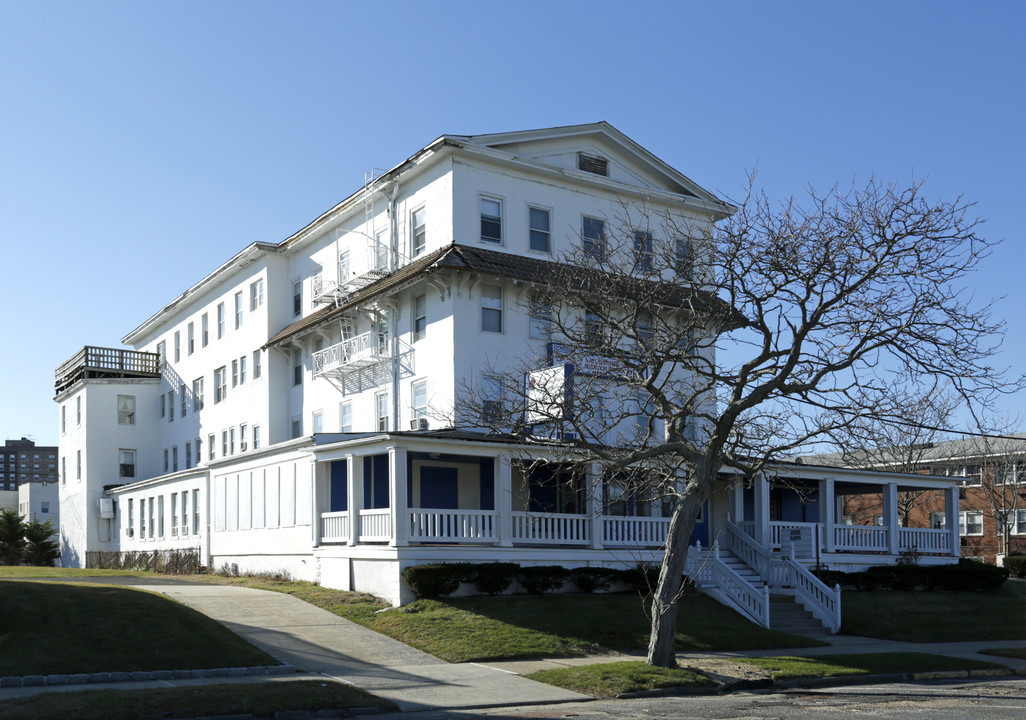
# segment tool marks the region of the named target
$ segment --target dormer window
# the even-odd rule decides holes
[[[582,152],[577,153],[578,170],[606,177],[608,177],[608,160],[600,156],[587,154]]]

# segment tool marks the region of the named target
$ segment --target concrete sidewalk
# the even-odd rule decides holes
[[[376,695],[393,701],[404,711],[445,708],[459,709],[568,702],[588,700],[587,696],[529,680],[504,669],[473,663],[448,663],[285,594],[230,586],[195,584],[157,584],[131,583],[133,587],[164,594],[219,621],[238,634],[283,662],[293,665],[302,672],[317,673],[349,682]]]

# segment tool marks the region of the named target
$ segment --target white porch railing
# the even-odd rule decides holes
[[[817,529],[822,527],[820,523],[806,522],[771,521],[771,541],[773,549],[781,549],[783,542],[789,540],[788,535],[790,530],[796,530],[800,532],[803,538],[807,537],[812,538],[814,543],[817,533]]]
[[[792,556],[773,561],[773,586],[778,587],[789,587],[793,589],[797,600],[818,619],[835,634],[841,629],[841,590],[839,584],[832,589],[821,581]]]
[[[836,550],[847,551],[864,551],[879,552],[888,550],[888,532],[886,527],[850,525],[835,525],[834,530],[834,546]]]
[[[757,589],[718,558],[718,546],[714,544],[708,552],[703,553],[700,547],[696,546],[689,549],[684,572],[688,576],[707,593],[746,616],[759,625],[766,628],[770,627],[770,593],[768,585]]]
[[[521,512],[512,512],[512,533],[514,543],[531,544],[588,544],[590,540],[590,516],[575,514],[549,514]]]
[[[498,541],[496,526],[497,513],[493,511],[473,510],[449,510],[416,508],[408,510],[409,524],[409,540],[420,542],[470,542],[481,543]]]
[[[372,331],[356,336],[350,339],[324,349],[313,354],[313,373],[315,377],[358,369],[379,363],[390,358],[391,336],[387,333]]]
[[[321,542],[348,542],[351,533],[350,526],[350,517],[348,511],[321,513]]]
[[[603,543],[607,545],[620,546],[648,546],[657,547],[662,546],[665,542],[671,518],[653,517],[637,517],[603,516]]]
[[[359,515],[360,526],[358,538],[362,542],[374,542],[391,541],[392,535],[391,511],[388,507],[382,509],[360,510]]]
[[[728,519],[725,528],[725,549],[735,554],[765,580],[769,581],[770,565],[770,557],[768,552],[761,546],[741,527]]]
[[[898,535],[898,547],[900,553],[914,549],[924,553],[951,553],[951,535],[950,531],[943,529],[899,528]]]

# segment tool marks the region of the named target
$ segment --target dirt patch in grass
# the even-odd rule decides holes
[[[624,693],[672,687],[715,687],[719,684],[700,671],[692,668],[680,668],[668,669],[654,667],[640,661],[624,661],[612,663],[602,663],[537,671],[526,676],[531,679],[595,697],[610,697]]]
[[[969,670],[1000,668],[998,664],[924,653],[869,653],[862,654],[824,655],[804,657],[788,656],[740,659],[740,662],[760,668],[768,672],[775,679],[869,675],[903,673]]]

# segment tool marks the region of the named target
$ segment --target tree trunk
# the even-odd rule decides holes
[[[672,515],[658,581],[651,604],[651,628],[647,663],[654,666],[669,668],[676,667],[675,648],[675,638],[678,598],[681,587],[690,538],[704,498],[698,488],[690,487],[676,506]]]

